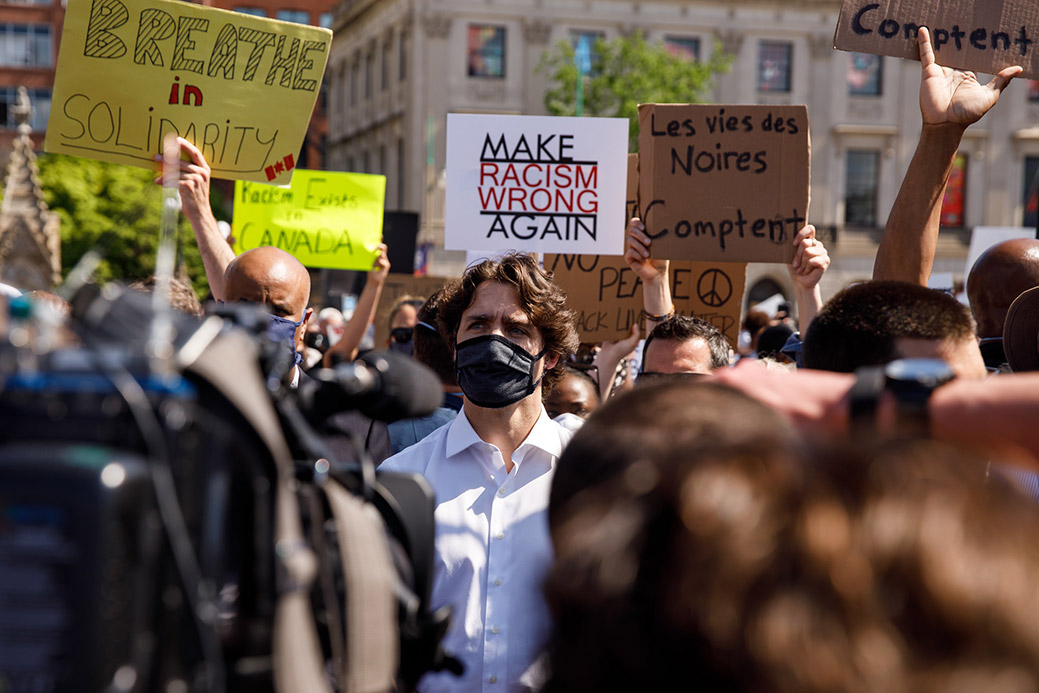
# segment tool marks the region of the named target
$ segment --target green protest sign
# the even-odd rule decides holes
[[[376,256],[376,247],[381,242],[385,192],[385,176],[297,169],[289,186],[283,187],[238,180],[235,185],[234,219],[235,253],[263,246],[274,246],[289,252],[307,267],[357,270],[366,271],[371,269]]]

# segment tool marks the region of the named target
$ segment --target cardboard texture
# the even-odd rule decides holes
[[[153,169],[165,135],[173,132],[192,142],[204,153],[214,177],[286,184],[291,179],[322,81],[332,35],[329,30],[170,0],[68,0],[44,150]]]
[[[307,267],[368,271],[372,268],[382,236],[385,189],[385,176],[326,171],[296,170],[289,188],[237,180],[235,187],[234,222],[235,252],[240,253],[259,246],[276,246],[292,254]]]
[[[386,341],[389,336],[389,318],[390,312],[397,301],[404,296],[411,296],[426,299],[435,292],[453,280],[448,278],[428,277],[420,277],[403,274],[391,274],[387,276],[377,308],[375,320],[375,349],[381,349],[386,347]]]
[[[1030,0],[844,0],[834,38],[834,47],[843,50],[919,60],[916,27],[927,26],[930,30],[937,63],[944,66],[993,74],[1007,67],[1018,65],[1024,67],[1024,78],[1039,79],[1039,2]]]
[[[447,180],[445,218],[445,249],[491,252],[511,249],[531,252],[616,253],[623,245],[623,228],[616,225],[624,210],[628,123],[626,119],[449,114],[447,124]]]
[[[578,316],[578,329],[582,342],[616,341],[630,335],[631,325],[638,321],[644,338],[647,334],[641,312],[643,308],[642,282],[619,256],[601,256],[545,255],[545,269],[553,272],[554,280],[567,292],[567,304]],[[676,311],[680,314],[698,317],[718,327],[735,349],[746,280],[746,263],[719,263],[672,261],[670,267],[671,292]]]
[[[653,256],[675,260],[791,263],[795,249],[791,241],[808,217],[810,174],[810,146],[808,117],[806,106],[772,106],[640,104],[639,206],[649,235],[653,238]]]

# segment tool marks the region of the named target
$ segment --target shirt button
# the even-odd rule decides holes
[[[499,634],[500,632],[500,628],[496,626],[491,629],[493,634]]]
[[[499,495],[503,496],[506,494],[506,490],[505,487],[501,487],[498,492]]]
[[[495,538],[498,540],[500,540],[504,539],[504,532],[499,531]]]
[[[489,683],[493,684],[497,682],[497,677],[492,675],[488,678]]]
[[[494,583],[496,586],[500,586],[503,584],[502,579],[499,578],[494,581]]]

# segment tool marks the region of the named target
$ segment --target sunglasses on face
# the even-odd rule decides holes
[[[390,339],[394,342],[400,344],[404,344],[412,341],[414,331],[414,327],[399,327],[391,330],[390,335]]]

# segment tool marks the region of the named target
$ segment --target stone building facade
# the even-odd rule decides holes
[[[919,63],[834,51],[832,44],[840,0],[735,0],[717,1],[643,0],[341,0],[334,10],[334,38],[326,78],[329,118],[327,168],[385,174],[388,178],[387,208],[421,213],[420,240],[442,247],[446,113],[543,114],[547,77],[536,70],[544,52],[558,41],[572,41],[584,33],[607,37],[639,31],[688,54],[706,55],[717,42],[733,57],[731,70],[717,79],[712,96],[716,103],[807,104],[811,122],[812,152],[811,222],[824,229],[834,262],[823,289],[826,296],[847,283],[870,276],[876,242],[916,146],[919,130]],[[1026,189],[1039,165],[1039,88],[1024,81],[1010,87],[995,110],[969,131],[962,147],[935,268],[962,276],[970,230],[976,226],[1015,226],[1035,222],[1026,205]],[[759,295],[769,288],[762,280],[790,287],[782,267],[754,264],[747,287]],[[430,273],[455,272],[463,261],[455,253],[433,250]]]

